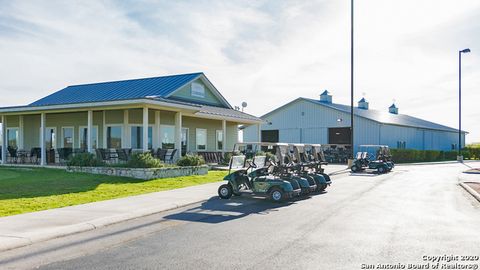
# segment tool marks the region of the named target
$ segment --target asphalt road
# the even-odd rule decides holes
[[[326,193],[287,204],[274,204],[261,199],[243,197],[225,201],[214,196],[207,202],[110,226],[105,228],[33,245],[0,254],[0,269],[36,268],[45,269],[257,269],[289,268],[304,269],[365,269],[373,265],[384,264],[388,266],[415,264],[419,267],[429,262],[425,256],[462,256],[467,255],[480,256],[480,203],[474,199],[457,184],[457,174],[466,167],[460,164],[397,166],[392,173],[385,175],[354,175],[344,174],[333,177],[333,184]],[[474,261],[470,264],[480,266],[480,261]]]

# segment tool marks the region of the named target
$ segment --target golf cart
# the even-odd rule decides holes
[[[297,172],[301,171],[301,166],[297,160],[293,152],[293,148],[289,144],[283,143],[272,143],[276,154],[276,158],[279,162],[277,167],[275,173],[279,175],[284,179],[293,183],[297,182],[301,189],[301,195],[307,195],[317,190],[317,186],[315,180],[311,176],[307,176],[301,175]]]
[[[355,173],[355,172],[366,171],[372,172],[376,172],[380,174],[386,173],[392,170],[394,166],[392,162],[386,160],[388,154],[388,158],[392,158],[389,153],[388,146],[382,145],[360,145],[359,147],[360,151],[356,153],[356,158],[355,158],[351,167],[351,171]]]
[[[229,199],[233,195],[239,196],[243,194],[248,194],[266,197],[275,202],[279,202],[299,195],[301,191],[298,185],[292,185],[292,183],[272,174],[276,165],[275,162],[270,162],[266,167],[266,156],[260,156],[256,155],[259,150],[262,143],[239,143],[234,146],[234,154],[231,159],[229,165],[229,174],[223,178],[229,182],[220,186],[218,190],[219,197],[223,199]],[[247,159],[245,155],[234,155],[239,152],[238,149],[248,145],[253,147],[248,147],[249,151],[254,153],[251,160]]]
[[[378,159],[383,161],[386,162],[390,169],[390,170],[394,168],[395,167],[390,150],[388,146],[382,146],[379,148],[378,155]]]
[[[297,163],[297,174],[308,179],[312,179],[316,186],[315,192],[323,192],[328,186],[331,183],[328,175],[324,174],[323,171],[317,173],[318,168],[319,164],[315,160],[311,160],[309,156],[306,151],[306,145],[302,144],[292,144],[293,149],[295,158],[295,162]],[[327,176],[329,180],[327,182]],[[310,150],[312,148],[309,146]],[[321,168],[321,163],[319,167]]]
[[[313,164],[312,168],[314,173],[322,175],[325,179],[327,184],[331,185],[332,181],[329,175],[325,173],[325,169],[321,167],[324,165],[328,165],[328,161],[327,163],[324,153],[320,144],[305,144],[305,150],[306,158]]]

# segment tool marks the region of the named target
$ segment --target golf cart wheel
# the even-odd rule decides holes
[[[358,171],[358,167],[355,165],[354,164],[351,168],[351,171],[355,173],[356,172]]]
[[[378,167],[377,172],[378,170],[378,173],[382,174],[386,172],[386,170],[383,166],[379,166],[381,167]]]
[[[230,184],[224,184],[220,186],[218,190],[218,194],[221,199],[228,199],[232,197],[233,192],[232,188]]]
[[[283,200],[284,196],[284,192],[279,188],[274,188],[270,191],[269,195],[269,199],[274,202],[281,202]]]

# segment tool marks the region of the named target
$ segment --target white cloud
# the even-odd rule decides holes
[[[316,98],[323,89],[330,89],[336,102],[349,103],[349,1],[149,1],[3,1],[0,11],[0,106],[25,104],[68,85],[74,84],[199,71],[203,71],[233,104],[249,102],[248,113],[261,115],[299,96]],[[464,128],[471,132],[468,139],[472,141],[480,141],[480,131],[476,122],[480,113],[478,106],[480,94],[476,87],[480,82],[480,49],[479,24],[480,2],[473,0],[444,1],[432,0],[407,0],[403,1],[365,0],[356,2],[356,78],[355,83],[357,100],[365,92],[372,108],[386,110],[392,99],[396,100],[401,112],[455,127],[457,123],[458,49],[470,46],[472,53],[464,56],[463,92],[464,96]]]

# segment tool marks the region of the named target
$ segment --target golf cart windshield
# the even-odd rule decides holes
[[[238,156],[232,156],[230,163],[230,169],[241,169],[245,167],[245,164],[246,156],[242,155]]]
[[[267,160],[266,156],[254,156],[253,160],[252,161],[253,163],[257,168],[261,168],[266,166],[266,158]]]
[[[279,145],[275,146],[277,147],[276,155],[279,162],[279,165],[284,165],[290,162],[289,155],[288,151],[289,153],[288,145],[285,145],[281,144],[283,145]]]
[[[305,163],[309,162],[309,160],[306,154],[305,147],[305,145],[301,144],[293,144],[295,160],[298,162]]]

